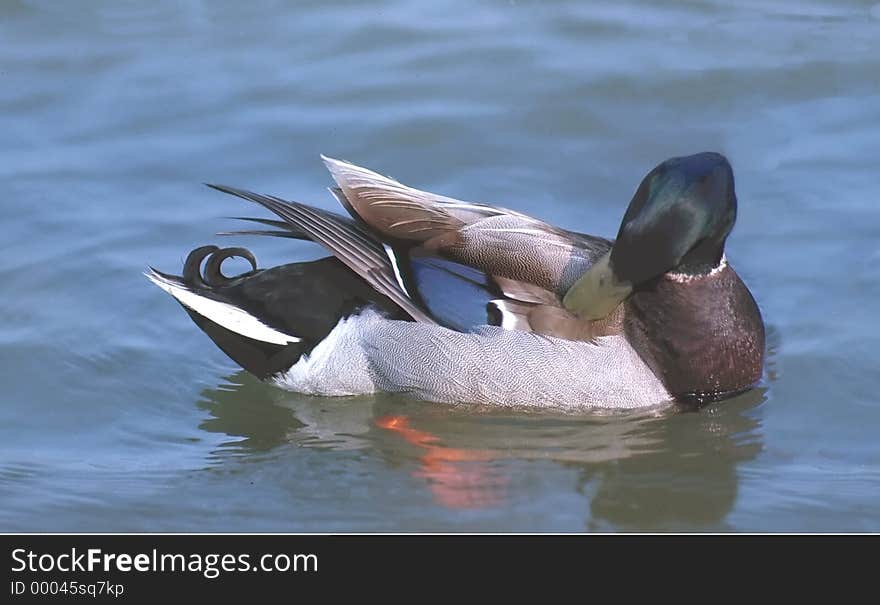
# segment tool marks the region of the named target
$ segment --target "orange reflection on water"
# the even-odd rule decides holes
[[[483,508],[499,504],[505,499],[507,479],[489,464],[495,457],[488,451],[454,448],[439,445],[440,439],[433,434],[413,428],[406,416],[391,415],[378,418],[375,422],[378,427],[397,433],[407,442],[426,451],[419,459],[420,468],[412,475],[425,478],[436,502],[450,508],[466,509]]]

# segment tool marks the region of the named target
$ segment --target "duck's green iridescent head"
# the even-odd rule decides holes
[[[691,276],[706,274],[719,265],[723,257],[725,241],[735,222],[737,206],[732,168],[724,156],[713,151],[666,160],[648,173],[639,186],[625,214],[616,240],[609,254],[596,263],[569,289],[563,301],[566,308],[586,319],[598,319],[606,316],[638,286],[668,272],[674,272]]]

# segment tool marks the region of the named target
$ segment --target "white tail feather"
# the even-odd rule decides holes
[[[184,305],[200,315],[233,332],[252,339],[273,344],[284,345],[293,342],[300,342],[300,338],[283,333],[266,325],[256,318],[237,307],[196,294],[183,286],[166,279],[154,272],[150,271],[143,274],[152,282]]]

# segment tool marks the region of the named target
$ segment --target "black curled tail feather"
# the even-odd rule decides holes
[[[154,283],[158,279],[179,288],[170,292],[181,304],[195,324],[228,356],[246,370],[261,379],[270,378],[289,369],[304,353],[312,348],[313,344],[297,337],[286,344],[264,341],[230,329],[199,311],[199,306],[174,294],[182,289],[196,295],[200,298],[218,302],[240,310],[266,326],[284,333],[290,333],[284,319],[274,315],[259,295],[252,292],[254,280],[258,283],[264,271],[257,268],[257,260],[249,250],[239,247],[221,248],[214,245],[205,245],[192,250],[184,261],[182,275],[178,277],[152,269]],[[241,257],[248,261],[252,269],[231,278],[223,274],[221,268],[224,261],[232,257]]]
[[[194,322],[232,359],[249,372],[262,379],[270,378],[286,371],[327,336],[341,319],[358,313],[368,306],[378,310],[390,319],[405,320],[412,319],[396,303],[378,292],[362,278],[335,257],[258,269],[255,257],[245,248],[222,248],[212,245],[196,248],[185,259],[182,276],[169,275],[154,270],[147,275],[151,280],[177,298]],[[200,311],[186,304],[190,294],[229,306],[256,319],[264,326],[297,340],[272,342],[255,338],[255,333],[210,318],[209,307]],[[252,270],[232,277],[224,276],[220,269],[224,260],[234,256],[242,257],[250,263]],[[176,295],[181,289],[189,294],[182,297]]]
[[[220,248],[214,245],[206,245],[195,249],[189,253],[183,267],[183,280],[192,287],[209,289],[213,287],[225,286],[240,278],[255,274],[258,270],[256,258],[250,250],[240,247]],[[223,261],[233,257],[240,257],[248,261],[251,266],[251,271],[231,278],[224,275],[221,269]],[[202,269],[202,263],[206,264],[203,273]]]
[[[206,246],[202,246],[191,251],[185,260],[182,275],[183,279],[188,285],[203,288],[209,287],[202,278],[201,271],[201,265],[205,258],[220,249],[212,244]]]
[[[233,278],[229,278],[222,274],[221,268],[223,261],[229,258],[238,257],[246,259],[250,264],[252,269],[251,272],[236,276],[239,278],[257,271],[257,262],[255,257],[248,249],[240,247],[222,248],[209,256],[206,264],[204,273],[205,281],[213,286],[226,285],[233,281]]]

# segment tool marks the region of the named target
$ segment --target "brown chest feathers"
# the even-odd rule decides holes
[[[670,393],[678,400],[700,402],[720,398],[749,388],[761,378],[765,346],[764,327],[758,307],[749,291],[731,267],[724,265],[718,271],[705,276],[678,278],[664,276],[632,294],[626,303],[624,329],[629,340],[642,358],[663,381]]]

